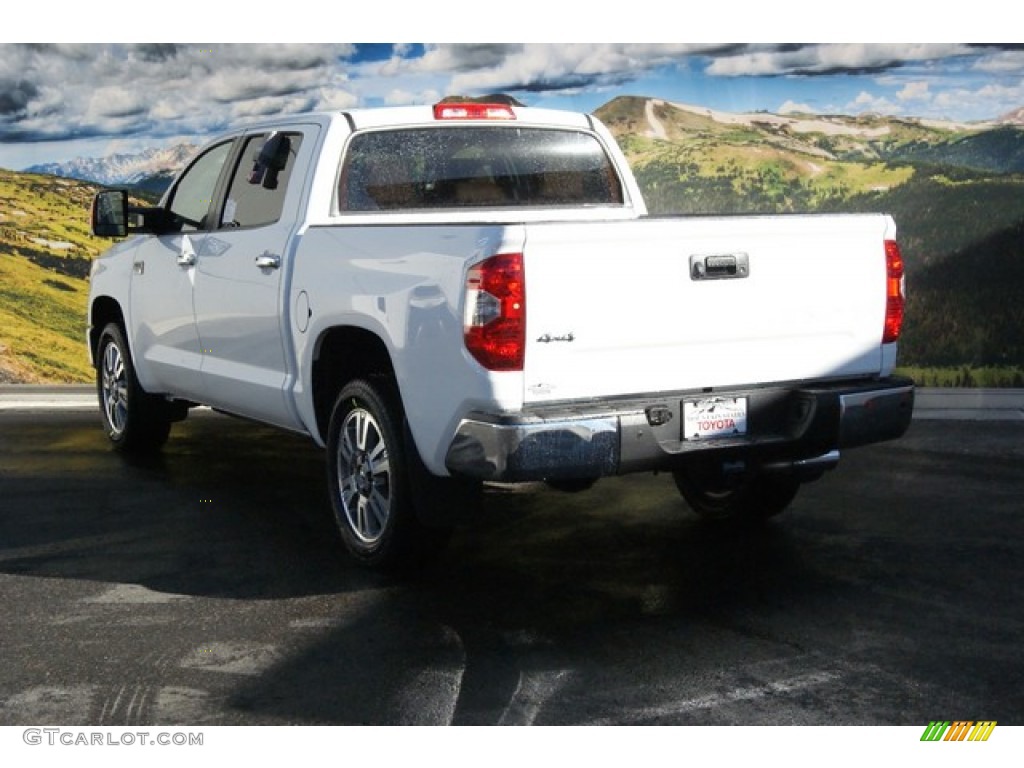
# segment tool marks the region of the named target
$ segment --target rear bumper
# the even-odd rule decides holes
[[[789,388],[757,388],[713,392],[715,396],[748,398],[748,433],[742,436],[684,440],[681,435],[683,401],[709,396],[701,393],[686,393],[568,406],[554,406],[516,414],[471,413],[460,422],[445,458],[450,473],[485,480],[512,482],[552,479],[591,478],[632,472],[676,468],[697,454],[717,453],[775,467],[786,464],[814,466],[816,459],[834,455],[837,450],[898,438],[908,429],[913,412],[914,384],[908,379],[895,377],[883,380]]]

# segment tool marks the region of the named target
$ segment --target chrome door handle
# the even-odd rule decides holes
[[[177,258],[178,265],[183,266],[193,266],[196,262],[196,254],[193,252],[182,252]]]
[[[256,257],[255,262],[256,266],[260,269],[276,269],[280,267],[281,260],[279,255],[268,253],[270,252],[266,252],[261,255]]]

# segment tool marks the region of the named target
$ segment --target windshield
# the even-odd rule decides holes
[[[534,206],[606,206],[623,204],[622,186],[612,164],[596,136],[581,131],[507,126],[489,126],[418,128],[367,132],[352,138],[339,181],[339,207],[343,211],[439,209],[473,206],[499,207]]]

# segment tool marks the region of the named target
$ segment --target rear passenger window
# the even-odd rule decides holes
[[[275,133],[247,138],[229,187],[221,216],[220,226],[241,228],[265,226],[277,222],[282,214],[286,192],[302,137],[300,133]],[[269,163],[260,161],[260,154],[265,144],[273,138],[275,151]]]
[[[591,134],[570,130],[490,126],[486,127],[448,127],[387,130],[358,134],[352,138],[341,173],[338,194],[338,208],[343,211],[375,211],[472,207],[622,205],[623,199],[622,184],[600,142]]]

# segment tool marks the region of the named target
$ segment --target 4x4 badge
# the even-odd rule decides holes
[[[573,333],[569,332],[568,334],[555,336],[545,333],[536,340],[540,343],[563,342],[572,342],[575,338]]]

